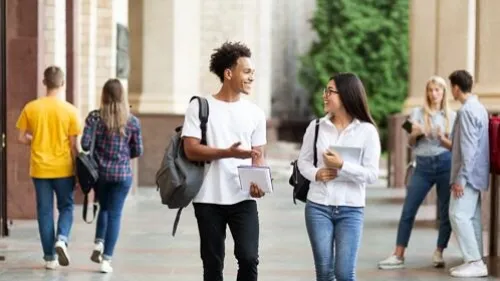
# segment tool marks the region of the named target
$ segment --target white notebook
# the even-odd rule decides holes
[[[341,146],[337,146],[333,145],[328,148],[331,150],[333,150],[339,153],[343,160],[346,162],[357,164],[361,164],[362,152],[362,148],[358,147]]]
[[[250,192],[250,186],[252,182],[254,183],[261,189],[266,193],[272,193],[273,191],[271,171],[270,167],[264,166],[238,166],[238,171],[241,187],[242,190]]]

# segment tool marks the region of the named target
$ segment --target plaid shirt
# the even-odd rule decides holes
[[[123,181],[132,176],[132,172],[130,162],[131,159],[141,156],[143,152],[143,146],[141,128],[139,119],[134,116],[130,116],[126,129],[126,136],[122,136],[116,133],[109,132],[104,123],[99,117],[98,111],[96,110],[89,113],[88,117],[86,118],[84,130],[81,142],[83,150],[90,151],[92,136],[92,129],[94,122],[98,122],[96,129],[96,137],[94,155],[99,167],[99,178],[106,181],[116,182]]]

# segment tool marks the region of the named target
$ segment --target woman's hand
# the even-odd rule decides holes
[[[343,160],[339,153],[333,150],[331,150],[327,149],[323,154],[323,160],[325,164],[326,167],[335,169],[339,169],[341,168],[343,164]]]
[[[335,179],[337,176],[337,171],[336,169],[326,168],[320,168],[317,173],[316,176],[316,181],[321,182],[326,182]]]
[[[411,134],[415,136],[423,135],[427,136],[428,134],[428,132],[425,132],[425,131],[421,125],[417,122],[413,122],[412,125],[412,130]]]
[[[437,131],[437,136],[440,142],[441,146],[442,146],[450,150],[451,150],[452,146],[452,141],[449,139],[447,134],[444,134],[442,133],[440,128],[438,126]]]

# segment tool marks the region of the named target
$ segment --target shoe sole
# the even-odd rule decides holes
[[[453,277],[462,278],[479,278],[488,277],[488,273],[484,274],[470,275],[465,274],[463,275],[457,274],[454,272],[453,271],[450,275]]]
[[[443,268],[445,267],[445,263],[443,262],[434,262],[433,264],[435,268]]]
[[[62,247],[56,247],[55,249],[58,256],[58,259],[59,265],[64,266],[68,266],[69,264],[69,259],[67,255],[67,254]]]
[[[101,269],[100,272],[101,273],[105,274],[112,273],[113,273],[113,270],[109,271],[106,271]]]
[[[95,249],[92,253],[91,258],[90,256],[91,261],[92,261],[99,264],[101,263],[101,252],[96,250]]]
[[[401,264],[397,265],[378,265],[378,268],[382,270],[388,270],[403,269],[405,268],[404,264]]]

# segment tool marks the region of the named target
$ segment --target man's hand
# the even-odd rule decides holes
[[[323,160],[325,164],[326,167],[330,168],[339,169],[341,168],[343,164],[343,160],[339,153],[335,151],[331,150],[328,150],[323,153]]]
[[[236,142],[229,148],[228,149],[229,153],[232,157],[241,159],[256,158],[260,157],[260,151],[252,149],[253,150],[247,150],[239,148],[241,144],[241,142]]]
[[[321,182],[327,182],[336,178],[338,173],[336,169],[326,168],[323,168],[319,169],[316,175],[316,181]]]
[[[451,191],[455,198],[457,199],[461,198],[464,194],[464,187],[458,184],[452,184],[451,187]]]
[[[265,192],[258,187],[257,184],[256,184],[252,182],[250,188],[250,193],[251,197],[256,198],[260,198],[264,196],[265,194]]]

